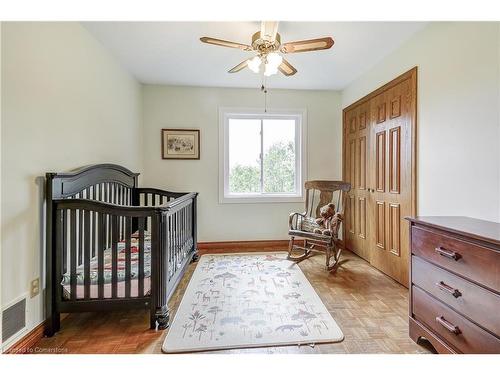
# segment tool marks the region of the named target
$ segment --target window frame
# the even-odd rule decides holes
[[[237,108],[219,107],[219,203],[263,203],[296,202],[304,202],[304,183],[307,177],[307,154],[306,150],[307,140],[307,111],[304,109],[268,109],[266,113],[262,109],[244,108]],[[254,119],[294,119],[296,128],[295,130],[296,172],[295,180],[296,188],[296,192],[291,194],[281,193],[254,193],[230,194],[229,189],[229,118]],[[261,150],[263,146],[263,136],[261,133]],[[261,157],[261,174],[263,173],[262,166],[263,159]]]

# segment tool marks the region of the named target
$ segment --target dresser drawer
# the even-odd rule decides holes
[[[500,290],[500,253],[453,237],[432,231],[416,226],[412,226],[412,241],[411,248],[412,254],[417,255],[431,262],[471,280],[492,289],[496,291]]]
[[[500,340],[465,318],[434,298],[418,287],[412,285],[412,311],[414,318],[422,323],[455,348],[460,352],[469,353],[500,353]]]
[[[500,313],[491,313],[500,311],[500,296],[425,261],[415,256],[412,256],[412,283],[418,286],[453,308],[454,309],[496,335],[500,337]]]

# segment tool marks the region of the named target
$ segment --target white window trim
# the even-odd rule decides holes
[[[262,109],[248,108],[219,107],[219,203],[257,203],[304,202],[304,183],[307,178],[307,113],[306,109],[268,109],[266,113]],[[228,152],[229,141],[228,136],[228,119],[236,117],[241,118],[257,116],[261,117],[270,118],[281,116],[289,116],[298,118],[297,125],[300,131],[296,131],[296,144],[300,144],[298,148],[299,154],[296,160],[296,171],[300,171],[295,179],[298,186],[298,194],[285,194],[281,193],[277,194],[229,194],[228,190],[229,171],[228,158],[224,157]]]

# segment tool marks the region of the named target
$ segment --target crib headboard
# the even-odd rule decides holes
[[[135,173],[122,166],[113,164],[97,164],[84,167],[65,173],[47,173],[46,176],[48,184],[47,199],[60,199],[73,196],[81,192],[90,187],[106,183],[117,183],[130,188],[136,188],[139,173]]]

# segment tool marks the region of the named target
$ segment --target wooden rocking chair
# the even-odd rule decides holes
[[[310,255],[312,251],[324,251],[326,255],[326,269],[329,271],[335,268],[339,262],[342,248],[339,245],[338,233],[333,233],[329,235],[314,232],[315,218],[320,217],[320,208],[329,203],[334,203],[336,212],[343,216],[348,192],[352,189],[350,184],[342,181],[324,181],[316,180],[314,181],[306,181],[305,186],[306,194],[305,213],[292,213],[289,217],[289,229],[288,233],[290,237],[288,259],[298,262],[304,260]],[[304,246],[295,245],[296,237],[304,241]],[[294,250],[300,250],[303,254],[296,256],[292,254]]]

